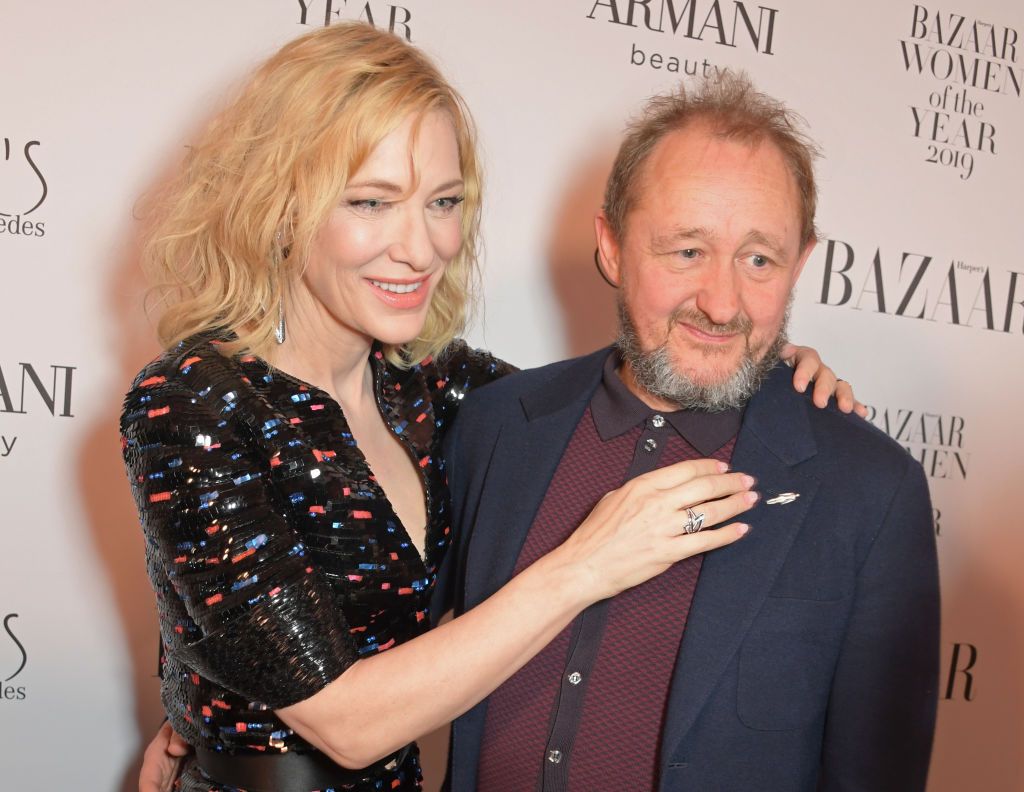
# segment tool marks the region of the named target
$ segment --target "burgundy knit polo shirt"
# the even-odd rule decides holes
[[[703,559],[698,555],[674,565],[663,574],[587,609],[524,667],[489,697],[477,782],[479,792],[643,790],[656,788],[660,738],[672,674]],[[632,395],[615,372],[620,360],[614,351],[606,362],[602,381],[572,436],[526,538],[515,568],[516,574],[564,541],[604,494],[640,474],[679,461],[707,457],[729,462],[742,417],[741,410],[718,413],[687,411],[659,413]]]

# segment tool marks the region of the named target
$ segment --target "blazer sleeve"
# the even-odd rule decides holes
[[[214,405],[183,384],[155,377],[138,385],[127,397],[121,423],[124,459],[146,540],[147,564],[158,599],[163,637],[169,653],[206,678],[250,700],[278,709],[310,697],[357,660],[355,643],[329,584],[318,574],[302,541],[285,516],[288,504],[279,502],[268,480],[273,463],[261,459],[226,419],[232,404]]]
[[[938,568],[931,507],[925,476],[920,466],[908,457],[906,471],[882,524],[859,571],[855,601],[835,674],[827,714],[819,792],[923,792],[926,784],[937,706],[940,616]]]

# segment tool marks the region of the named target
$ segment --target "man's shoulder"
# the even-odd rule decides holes
[[[832,450],[845,449],[848,453],[880,458],[896,459],[902,461],[908,456],[906,450],[894,439],[859,415],[842,413],[832,400],[826,409],[818,409],[807,397],[806,407],[816,439],[823,450]]]
[[[824,410],[814,405],[809,395],[793,392],[792,397],[801,400],[817,448],[816,463],[822,471],[827,471],[853,483],[875,486],[882,481],[896,486],[916,465],[905,448],[883,431],[858,415],[844,413],[837,408],[834,398]]]
[[[590,354],[516,372],[467,393],[455,421],[451,441],[462,447],[488,445],[505,427],[514,426],[524,427],[532,420],[574,404],[578,405],[588,400],[599,380],[608,348]]]
[[[582,391],[588,387],[594,371],[599,371],[608,352],[607,348],[588,354],[518,371],[477,389],[467,395],[463,409],[492,411],[513,404],[547,386],[560,382]],[[578,371],[581,376],[573,377],[574,370]]]
[[[799,394],[791,385],[791,370],[780,365],[769,378],[750,405],[758,415],[753,422],[762,438],[771,437],[774,445],[787,448],[800,443],[804,451],[813,447],[813,453],[801,455],[813,458],[816,466],[847,478],[859,471],[865,475],[903,478],[912,459],[901,445],[881,430],[856,414],[847,414],[839,410],[833,398],[825,408],[818,408],[812,401],[810,391]]]

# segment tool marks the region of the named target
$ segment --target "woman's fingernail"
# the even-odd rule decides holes
[[[752,487],[756,484],[756,480],[754,477],[745,474],[743,477],[743,482],[744,486],[748,488]]]
[[[737,527],[739,533],[741,537],[749,533],[750,529],[750,526],[746,524],[739,524]]]
[[[746,500],[750,503],[755,503],[759,500],[760,496],[759,492],[754,491],[750,491],[745,493]]]
[[[719,462],[718,467],[719,471],[723,473],[730,471],[730,465],[724,462]]]

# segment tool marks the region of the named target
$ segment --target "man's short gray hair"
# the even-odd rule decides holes
[[[681,83],[675,91],[654,96],[647,102],[640,116],[629,125],[609,177],[606,189],[604,211],[613,232],[618,239],[622,239],[626,217],[636,202],[644,164],[657,143],[669,133],[681,130],[693,122],[708,123],[716,136],[756,145],[768,140],[779,148],[795,180],[801,203],[801,246],[817,238],[815,223],[817,196],[813,164],[820,151],[803,131],[804,120],[778,100],[758,91],[745,73],[726,70],[716,77],[700,79],[690,92]]]

